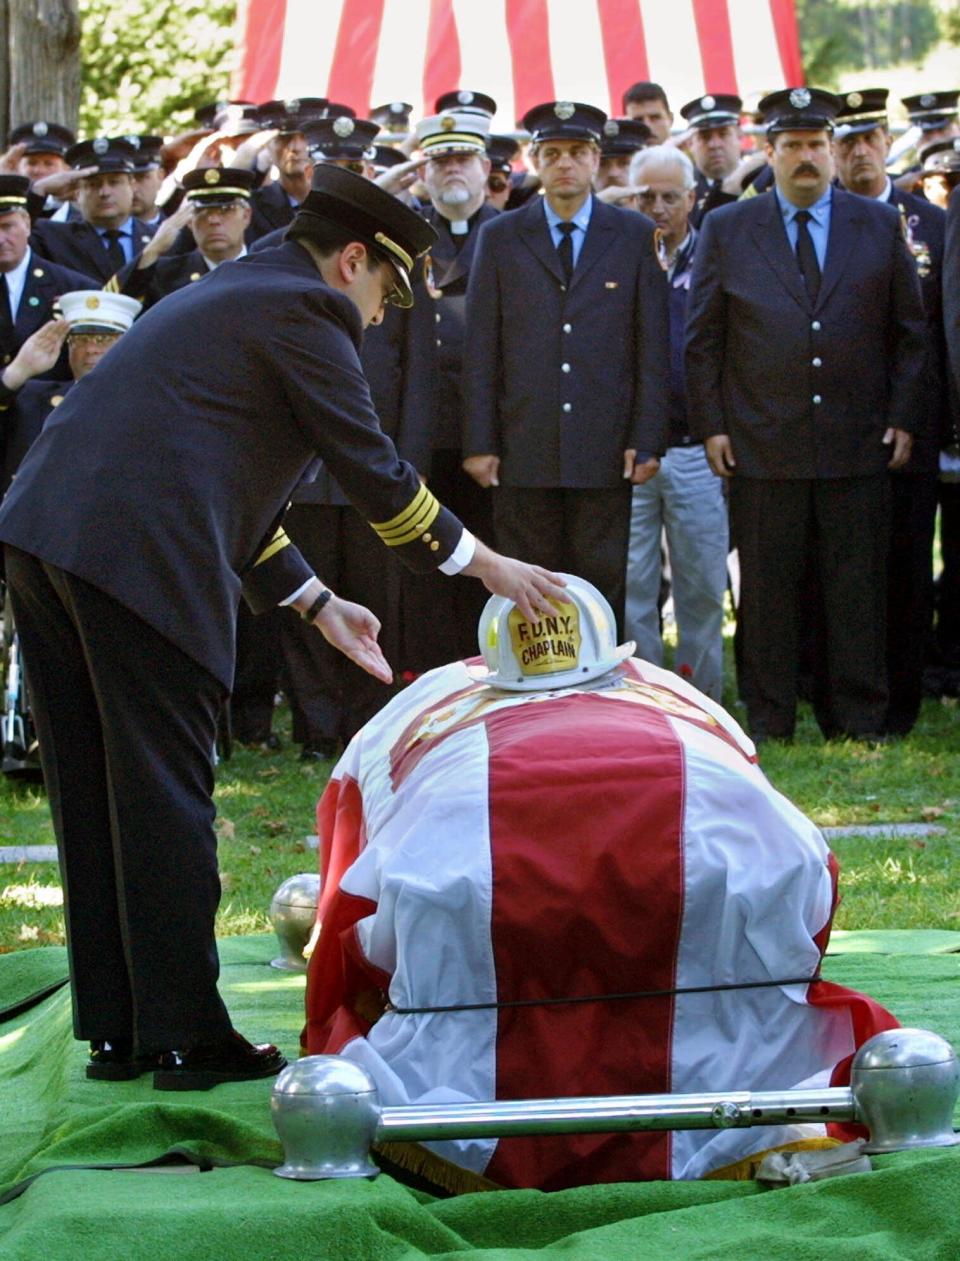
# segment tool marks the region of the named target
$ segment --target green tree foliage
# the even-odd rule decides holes
[[[920,62],[942,35],[935,0],[795,0],[806,81],[831,88],[845,72],[886,68],[893,65]]]
[[[168,134],[192,128],[195,108],[227,95],[232,51],[232,26],[237,6],[234,0],[79,0],[82,34],[81,54],[82,84],[79,125],[81,135],[134,132]]]

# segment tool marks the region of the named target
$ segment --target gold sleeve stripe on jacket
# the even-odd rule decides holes
[[[405,508],[392,519],[379,523],[371,522],[372,528],[379,534],[384,535],[406,526],[420,511],[425,502],[434,497],[425,485],[421,484],[417,492]]]
[[[382,542],[391,547],[403,545],[413,541],[420,537],[424,537],[426,541],[430,543],[430,537],[425,533],[439,514],[441,506],[438,500],[430,494],[429,502],[424,505],[420,515],[400,529],[387,534],[382,533],[380,529],[374,526]]]
[[[253,565],[257,566],[268,560],[282,549],[290,545],[291,541],[282,527],[279,527],[270,541],[257,558]]]
[[[107,292],[120,293],[119,275],[115,274],[103,285],[103,290]]]

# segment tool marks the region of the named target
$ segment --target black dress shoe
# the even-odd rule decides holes
[[[116,1039],[112,1040],[98,1040],[90,1042],[90,1053],[86,1069],[87,1079],[111,1081],[132,1080],[149,1071],[156,1069],[159,1057],[155,1054],[134,1055],[132,1039]]]
[[[300,756],[300,762],[323,761],[332,761],[338,756],[339,742],[333,738],[318,738],[318,739],[304,743]]]
[[[221,1083],[256,1079],[275,1075],[285,1067],[287,1060],[273,1044],[251,1044],[234,1029],[223,1040],[210,1044],[199,1045],[187,1050],[176,1050],[162,1053],[154,1075],[154,1088],[160,1090],[207,1090]]]

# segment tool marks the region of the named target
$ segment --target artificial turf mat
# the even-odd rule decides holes
[[[374,1181],[295,1183],[276,1178],[269,1170],[282,1159],[267,1108],[272,1081],[231,1084],[206,1093],[158,1094],[147,1077],[129,1083],[94,1083],[84,1079],[85,1049],[72,1040],[69,990],[51,989],[64,972],[64,951],[46,948],[0,956],[0,1012],[15,1013],[0,1021],[0,1255],[6,1261],[122,1257],[127,1261],[314,1258],[318,1261],[379,1261],[433,1257],[627,1261],[771,1260],[892,1261],[960,1257],[960,1223],[952,1209],[960,1189],[960,1149],[940,1149],[874,1158],[875,1172],[769,1193],[750,1183],[646,1183],[593,1186],[547,1195],[533,1191],[497,1192],[436,1201],[383,1175]],[[827,978],[865,990],[892,1009],[904,1023],[929,1027],[960,1045],[960,954],[948,953],[947,934],[845,934],[823,967]],[[267,935],[222,941],[222,990],[236,1025],[251,1037],[274,1040],[293,1057],[302,1020],[302,978],[269,968],[277,943]],[[176,1162],[178,1154],[202,1166],[200,1174]]]

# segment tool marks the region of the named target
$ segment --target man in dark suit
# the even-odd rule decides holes
[[[933,558],[940,447],[946,445],[955,414],[948,389],[942,306],[942,266],[945,224],[945,212],[918,196],[895,187],[885,168],[892,140],[887,125],[887,89],[864,89],[846,94],[836,118],[835,159],[840,184],[849,191],[890,204],[899,212],[908,246],[915,260],[924,303],[928,368],[911,454],[905,466],[891,475],[891,519],[887,614],[887,667],[890,698],[885,730],[892,735],[907,735],[917,721],[923,694],[923,671],[933,613]]]
[[[122,267],[136,258],[153,235],[132,215],[134,162],[137,150],[124,139],[97,137],[70,147],[66,156],[76,176],[76,203],[83,217],[80,221],[59,222],[41,219],[34,227],[32,243],[37,253],[60,265],[74,269],[97,283],[108,281]]]
[[[3,436],[3,459],[0,497],[6,491],[22,460],[39,434],[48,415],[61,404],[72,385],[88,375],[130,326],[140,310],[140,302],[125,296],[86,288],[60,295],[59,304],[64,318],[49,321],[29,337],[13,359],[0,373],[0,430]],[[58,371],[63,347],[67,354],[68,372],[50,380],[51,373]]]
[[[490,117],[480,111],[449,109],[421,120],[415,129],[421,152],[426,158],[422,178],[430,199],[421,211],[438,236],[424,260],[416,288],[418,299],[411,313],[409,360],[423,362],[426,368],[414,380],[419,389],[408,394],[404,411],[408,431],[413,427],[415,410],[419,408],[427,444],[424,461],[417,466],[432,489],[470,529],[486,538],[493,537],[491,490],[481,486],[463,470],[462,423],[465,407],[462,385],[467,311],[467,289],[481,227],[499,215],[486,199],[486,180],[491,166],[485,150]],[[422,575],[405,585],[401,594],[404,629],[404,665],[415,673],[476,653],[476,629],[483,606],[483,593],[469,584],[444,584],[434,575]]]
[[[826,657],[816,701],[817,718],[825,735],[874,738],[883,733],[887,707],[885,620],[889,469],[905,465],[919,416],[925,360],[923,314],[915,266],[894,208],[832,188],[831,128],[840,101],[830,93],[800,87],[773,94],[759,105],[768,123],[767,155],[776,180],[775,192],[713,211],[705,220],[693,268],[687,338],[688,413],[694,435],[704,440],[713,472],[729,478],[733,533],[740,553],[743,630],[741,689],[754,738],[792,738],[795,720],[799,624],[814,611],[800,609],[804,566],[812,558],[822,595]]]
[[[126,265],[105,287],[133,296],[149,307],[165,296],[204,277],[224,262],[246,255],[245,234],[251,219],[250,198],[254,182],[253,172],[232,168],[208,167],[188,172],[184,177],[185,198],[182,207],[163,223],[137,260]],[[188,253],[170,253],[182,228],[188,225],[197,247]]]
[[[499,546],[512,553],[531,554],[549,567],[567,569],[588,579],[604,593],[622,624],[631,487],[656,474],[665,447],[669,353],[667,285],[651,222],[641,215],[602,204],[592,194],[605,115],[591,106],[562,101],[535,107],[523,119],[533,138],[531,157],[546,194],[518,211],[502,215],[481,228],[468,288],[464,395],[466,404],[465,467],[481,486],[494,486],[494,520]]]
[[[439,504],[379,429],[356,356],[363,325],[380,319],[386,301],[411,302],[409,268],[431,237],[419,216],[363,179],[336,168],[322,168],[286,243],[170,295],[144,316],[52,415],[27,455],[0,509],[7,578],[31,692],[63,873],[77,1036],[92,1042],[88,1075],[100,1079],[130,1078],[151,1070],[160,1089],[195,1089],[276,1073],[286,1062],[274,1046],[253,1046],[234,1031],[218,991],[214,920],[220,892],[215,853],[212,758],[219,710],[232,682],[234,624],[241,588],[255,608],[291,603],[335,645],[386,682],[392,674],[376,642],[377,621],[366,609],[338,598],[312,573],[279,524],[292,491],[322,457],[382,540],[413,567],[475,574],[534,613],[563,591],[549,573],[493,554]]]
[[[278,173],[276,180],[257,189],[252,199],[253,216],[248,237],[248,244],[291,223],[298,207],[310,190],[313,165],[303,127],[311,121],[340,114],[352,117],[353,111],[347,107],[333,105],[324,98],[303,98],[295,100],[265,102],[258,110],[258,120],[262,129],[277,132],[267,143],[267,150]]]
[[[714,208],[737,201],[737,194],[724,192],[723,183],[738,167],[741,157],[740,115],[742,108],[742,98],[732,94],[704,95],[688,103],[680,111],[690,127],[690,147],[697,174],[696,199],[690,222],[694,228],[699,227],[705,215]]]
[[[29,245],[31,226],[29,180],[22,175],[0,175],[0,370],[11,361],[28,338],[51,318],[56,300],[63,292],[91,286],[88,277],[35,256]],[[60,362],[44,375],[66,375],[66,359],[62,355]]]

